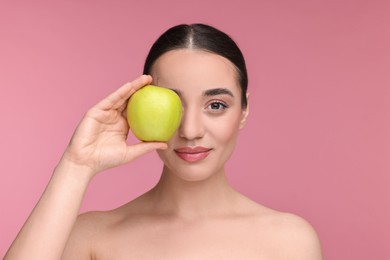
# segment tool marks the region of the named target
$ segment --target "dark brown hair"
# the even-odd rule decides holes
[[[179,49],[197,49],[211,52],[224,57],[234,64],[237,71],[238,81],[241,88],[241,99],[242,107],[246,108],[247,104],[247,100],[246,96],[248,81],[247,71],[245,61],[242,52],[229,35],[211,26],[203,24],[192,24],[190,25],[182,24],[173,27],[164,32],[156,41],[152,46],[145,62],[143,73],[146,74],[150,74],[153,64],[160,56],[169,51]]]

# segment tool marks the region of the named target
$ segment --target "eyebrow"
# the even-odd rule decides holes
[[[215,89],[210,89],[203,92],[203,96],[207,96],[224,95],[228,95],[232,97],[234,97],[233,93],[228,89],[226,88],[213,88]]]
[[[233,93],[228,89],[226,88],[212,88],[214,89],[209,89],[204,91],[202,94],[202,95],[207,97],[211,96],[222,95],[228,95],[232,97],[234,97]],[[170,89],[175,92],[181,97],[182,95],[181,91],[177,89],[172,89],[174,88]]]

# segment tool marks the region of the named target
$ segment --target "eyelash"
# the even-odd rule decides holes
[[[206,107],[209,108],[212,110],[214,111],[212,112],[217,111],[224,110],[228,108],[228,105],[223,102],[219,101],[214,101],[212,102]],[[218,105],[219,108],[213,109],[212,106],[214,105]]]

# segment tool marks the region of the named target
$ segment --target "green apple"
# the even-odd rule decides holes
[[[180,124],[182,113],[182,104],[179,96],[172,90],[165,88],[152,85],[147,85],[135,92],[129,99],[127,109],[127,119],[131,130],[138,139],[142,141],[157,141],[166,142],[171,138],[179,126]]]

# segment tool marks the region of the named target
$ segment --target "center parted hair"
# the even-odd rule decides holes
[[[193,24],[189,25],[185,24],[181,24],[173,27],[164,32],[156,41],[152,46],[144,64],[143,74],[150,74],[153,65],[160,56],[169,51],[180,49],[197,49],[211,52],[226,58],[235,66],[237,73],[237,77],[241,90],[241,103],[243,108],[247,108],[247,99],[246,95],[248,83],[247,69],[243,55],[239,48],[229,35],[211,26],[203,24]]]

